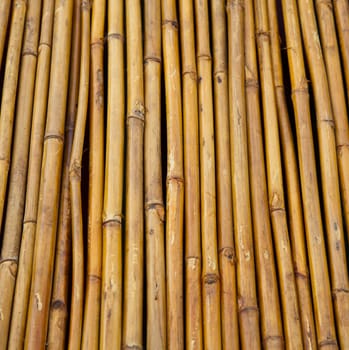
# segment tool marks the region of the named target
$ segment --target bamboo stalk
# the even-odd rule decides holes
[[[87,264],[85,284],[85,301],[81,349],[98,349],[100,328],[101,285],[102,271],[102,233],[103,211],[104,169],[104,67],[103,59],[104,45],[105,10],[106,4],[106,0],[97,0],[92,2],[92,13],[90,47],[91,53],[89,110],[90,108],[89,121],[89,182],[88,205]]]
[[[244,51],[244,0],[231,0],[227,2],[229,69],[229,108],[231,147],[231,163],[234,224],[234,236],[237,259],[237,275],[239,318],[240,342],[242,349],[255,349],[260,348],[260,335],[259,320],[256,291],[255,272],[251,216],[247,140],[245,98],[245,77],[244,70],[245,66]]]
[[[69,167],[74,131],[78,100],[79,87],[80,55],[80,41],[81,21],[80,0],[74,0],[71,58],[69,84],[67,115],[65,127],[65,140],[63,162],[63,167],[62,188],[61,192],[55,261],[55,266],[49,323],[49,327],[47,343],[50,350],[59,349],[64,349],[66,342],[68,317],[69,313],[68,298],[71,289],[69,283],[70,282],[71,250],[71,214],[69,190]]]
[[[268,201],[267,182],[265,169],[263,135],[261,119],[259,96],[260,92],[258,75],[254,15],[254,8],[252,0],[245,0],[245,73],[246,95],[248,142],[251,196],[252,213],[254,233],[254,240],[258,290],[261,324],[261,335],[264,347],[269,348],[279,348],[284,346],[284,340],[277,279],[276,266],[274,255],[273,243]]]
[[[13,298],[16,280],[22,229],[22,223],[24,207],[29,145],[35,77],[36,69],[38,41],[41,11],[41,0],[35,0],[28,3],[23,42],[17,104],[15,119],[16,123],[13,139],[13,147],[9,181],[7,208],[4,220],[4,225],[3,238],[1,250],[0,269],[0,285],[7,287],[0,292],[0,309],[2,312],[0,331],[1,342],[0,349],[5,349],[7,344],[8,339]]]
[[[305,50],[310,72],[314,95],[319,145],[321,176],[327,238],[327,247],[329,255],[329,263],[333,301],[336,320],[339,344],[343,348],[349,347],[349,319],[347,316],[349,313],[349,285],[342,217],[339,187],[338,171],[335,134],[335,126],[329,88],[322,51],[317,29],[314,7],[308,0],[303,0],[298,2]],[[336,101],[332,100],[332,104],[336,106],[335,112],[338,112]],[[330,25],[326,30],[330,31]],[[334,328],[334,323],[330,325]]]
[[[144,2],[144,32],[145,39],[144,62],[145,84],[145,136],[144,143],[145,179],[146,251],[147,316],[147,330],[146,343],[148,349],[166,349],[166,299],[165,266],[164,226],[165,216],[163,200],[161,158],[161,35],[161,9],[159,0]]]
[[[8,24],[10,15],[11,5],[11,0],[2,0],[0,4],[0,66],[1,68],[4,49],[6,38],[8,28]]]
[[[269,208],[272,224],[274,242],[275,248],[282,309],[284,331],[286,347],[290,349],[298,349],[302,348],[302,334],[298,304],[296,285],[293,267],[291,246],[289,236],[285,206],[280,148],[277,110],[274,86],[271,55],[267,6],[267,2],[262,0],[255,1],[256,33],[261,83],[265,142]]]
[[[25,345],[25,349],[37,349],[45,346],[48,325],[49,307],[52,285],[53,269],[60,189],[63,152],[63,137],[64,129],[68,81],[70,50],[73,1],[56,2],[53,38],[53,48],[51,64],[51,73],[48,102],[47,121],[45,134],[39,199],[32,276],[31,288],[28,311]]]
[[[124,115],[125,111],[124,64],[124,8],[123,1],[108,1],[108,100],[106,146],[106,161],[104,195],[103,234],[102,291],[100,345],[100,349],[120,348],[122,340],[122,221],[123,190],[124,177],[124,134],[125,130]]]
[[[310,272],[313,302],[317,336],[317,346],[333,349],[337,349],[336,335],[335,335],[331,296],[326,254],[321,216],[319,195],[318,191],[313,139],[310,114],[309,96],[305,72],[299,21],[297,11],[297,3],[293,0],[282,0],[282,7],[286,36],[287,50],[292,90],[292,99],[295,115],[299,164],[302,194],[306,238]]]
[[[8,345],[9,349],[22,349],[24,342],[28,303],[32,273],[32,265],[36,225],[42,157],[43,149],[44,131],[46,120],[46,113],[49,77],[50,73],[50,64],[53,20],[54,4],[54,0],[44,0],[42,14],[40,40],[38,49],[38,53],[33,108],[29,157],[25,208],[18,269],[12,312],[11,323]]]
[[[236,267],[236,261],[233,234],[233,213],[232,194],[231,171],[230,148],[229,119],[228,82],[227,39],[225,4],[224,0],[215,0],[211,2],[211,19],[213,63],[214,102],[215,130],[216,163],[217,209],[217,226],[219,257],[219,265],[221,280],[221,300],[222,346],[226,350],[239,348],[238,309],[237,302]]]
[[[166,218],[166,276],[167,282],[166,286],[167,306],[167,349],[184,349],[183,300],[183,224],[184,190],[183,167],[183,144],[181,88],[177,16],[176,11],[176,2],[173,0],[164,0],[161,5],[162,7],[162,33],[165,87],[166,103],[167,141]]]
[[[302,325],[303,342],[305,349],[312,349],[316,348],[316,333],[312,305],[306,248],[303,219],[303,213],[300,188],[298,174],[298,168],[295,149],[286,100],[283,79],[282,64],[280,48],[276,2],[268,0],[269,27],[271,39],[271,43],[273,71],[279,126],[282,148],[283,164],[284,164],[287,189],[289,224],[293,256],[293,260],[298,296],[300,313]]]
[[[203,346],[202,323],[202,303],[201,280],[201,242],[200,219],[200,186],[199,153],[199,132],[198,109],[197,82],[197,74],[195,50],[194,13],[193,2],[183,0],[179,2],[180,30],[182,65],[183,116],[184,168],[185,210],[185,306],[186,341],[186,349],[201,349]]]
[[[220,284],[216,224],[216,190],[214,134],[212,78],[212,64],[210,48],[210,41],[208,11],[208,5],[207,1],[195,1],[195,8],[197,49],[196,53],[197,57],[198,75],[198,89],[200,145],[200,173],[201,195],[201,226],[202,248],[202,286],[203,320],[204,345],[206,349],[221,348],[221,326],[220,303]]]

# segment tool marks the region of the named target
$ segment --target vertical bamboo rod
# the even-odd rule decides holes
[[[11,0],[2,0],[0,4],[0,66],[1,68],[6,37],[8,28],[8,24],[10,15],[11,5]]]

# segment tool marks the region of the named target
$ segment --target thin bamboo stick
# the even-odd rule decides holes
[[[316,348],[316,333],[313,314],[311,293],[304,231],[303,214],[301,195],[296,154],[287,106],[283,80],[282,63],[281,57],[276,4],[275,0],[268,2],[269,26],[271,42],[273,73],[278,113],[279,129],[281,138],[283,162],[285,170],[288,203],[289,225],[293,256],[293,260],[298,296],[300,313],[302,325],[303,342],[305,349],[312,349]]]
[[[199,132],[198,109],[197,82],[197,74],[195,50],[195,31],[193,2],[184,0],[179,2],[180,31],[180,35],[182,66],[183,115],[184,168],[185,210],[185,306],[186,341],[186,349],[201,349],[203,345],[202,322],[202,303],[201,280],[201,242],[200,219],[200,186],[199,153]]]
[[[251,195],[252,215],[253,221],[255,254],[257,275],[258,295],[261,323],[261,335],[264,347],[269,348],[280,348],[284,346],[284,340],[277,279],[276,264],[274,253],[267,190],[267,183],[265,167],[263,137],[259,97],[260,93],[257,60],[254,15],[254,8],[252,0],[245,0],[245,73],[248,143]]]
[[[239,344],[238,311],[237,300],[236,269],[236,262],[233,232],[233,215],[232,192],[230,151],[229,116],[228,82],[227,41],[227,35],[225,5],[225,1],[221,0],[215,0],[211,2],[211,20],[213,64],[214,106],[215,132],[216,162],[217,220],[217,226],[219,257],[219,264],[221,283],[221,305],[222,345],[223,349],[239,349]]]
[[[102,233],[103,211],[104,169],[104,66],[103,58],[104,46],[104,33],[106,0],[97,0],[92,2],[92,13],[90,47],[91,51],[91,59],[89,109],[90,109],[89,120],[89,182],[88,205],[87,258],[87,264],[85,284],[85,298],[83,326],[81,349],[98,349],[99,344],[100,322],[101,290],[102,268]]]
[[[143,283],[144,243],[143,178],[143,149],[144,127],[144,100],[143,67],[142,27],[141,4],[139,0],[131,0],[126,3],[127,66],[127,132],[126,165],[126,214],[124,292],[123,347],[128,348],[142,348],[143,340]]]
[[[299,164],[306,236],[309,261],[314,312],[317,334],[317,346],[332,349],[337,349],[336,334],[335,334],[330,287],[320,207],[319,193],[318,191],[314,148],[310,114],[309,96],[305,71],[299,20],[297,10],[297,4],[295,0],[282,0],[282,7],[286,37],[288,59],[292,90],[292,99],[295,115]]]
[[[4,225],[3,238],[1,250],[0,269],[0,285],[5,286],[0,293],[0,309],[2,313],[0,328],[0,349],[5,349],[7,345],[13,299],[17,274],[18,261],[20,249],[23,216],[25,197],[25,193],[29,147],[32,110],[37,57],[38,41],[41,12],[41,0],[33,0],[28,2],[24,33],[18,93],[17,105],[15,117],[16,123],[13,139],[13,147],[9,181],[7,208],[4,218]]]
[[[72,41],[70,70],[67,114],[65,128],[65,140],[63,162],[63,168],[62,185],[58,226],[53,287],[49,320],[49,327],[47,343],[48,349],[52,350],[65,348],[68,327],[67,326],[69,313],[68,298],[71,289],[70,287],[71,246],[71,214],[69,188],[69,167],[71,151],[73,141],[74,129],[78,100],[79,86],[80,60],[80,50],[81,12],[80,10],[81,0],[74,0],[73,17]]]
[[[120,348],[122,340],[122,216],[124,171],[124,138],[125,126],[124,119],[125,107],[124,68],[124,6],[123,1],[117,0],[108,1],[108,100],[106,146],[106,161],[104,195],[103,234],[102,291],[100,345],[100,349]]]
[[[250,201],[247,138],[245,100],[245,76],[244,71],[245,67],[244,50],[244,0],[231,0],[227,2],[229,69],[229,109],[231,145],[232,191],[233,198],[234,230],[235,247],[237,258],[237,274],[240,344],[243,349],[260,349],[260,337],[259,318],[256,293],[255,272]]]
[[[172,0],[164,0],[161,5],[162,7],[162,34],[165,88],[166,100],[167,142],[167,167],[166,206],[166,274],[167,282],[166,286],[167,300],[167,349],[184,349],[183,298],[183,227],[184,193],[183,164],[183,144],[181,88],[177,16],[176,9],[176,1]]]
[[[145,138],[144,142],[145,182],[146,250],[147,318],[147,324],[146,349],[166,349],[166,299],[165,266],[164,227],[165,216],[163,200],[161,160],[161,9],[159,0],[144,2],[144,31],[145,39],[144,62],[145,84]]]
[[[50,70],[51,47],[52,37],[54,5],[54,0],[44,0],[42,14],[40,40],[38,50],[38,57],[36,74],[30,145],[27,182],[26,189],[26,198],[18,270],[12,311],[11,324],[8,345],[9,349],[22,349],[24,344],[25,331],[28,303],[32,273],[32,265],[36,225],[40,182],[42,156],[43,150],[44,131],[46,120],[46,113],[48,89]]]
[[[8,28],[8,24],[10,15],[11,5],[11,0],[2,0],[0,4],[0,66],[1,68],[4,49],[6,38]]]
[[[349,314],[349,284],[342,216],[339,186],[335,133],[335,125],[327,76],[317,29],[314,5],[307,0],[300,0],[298,4],[306,55],[310,73],[314,95],[319,145],[321,176],[327,240],[327,246],[329,257],[329,263],[333,301],[335,313],[339,345],[344,349],[349,347],[349,319],[347,315]],[[335,112],[339,112],[335,100],[333,100],[332,104],[336,106]],[[325,29],[330,32],[330,26]],[[334,323],[330,325],[334,328]]]
[[[210,48],[210,42],[208,8],[208,1],[196,1],[195,4],[196,34],[197,44],[196,50],[198,73],[198,86],[200,158],[201,210],[202,263],[202,289],[204,345],[206,349],[221,348],[220,282],[217,242],[216,219],[216,187],[215,164],[214,131],[212,79],[212,62]]]

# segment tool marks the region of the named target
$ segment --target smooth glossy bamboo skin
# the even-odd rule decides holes
[[[268,349],[281,349],[284,345],[284,341],[279,296],[276,267],[276,262],[274,256],[274,251],[268,201],[267,182],[265,169],[263,136],[259,98],[260,92],[258,74],[255,34],[254,11],[253,2],[250,0],[245,0],[245,75],[247,118],[248,141],[249,161],[252,211],[256,268],[257,274],[258,298],[260,310],[261,334],[263,346]]]
[[[198,86],[200,158],[201,212],[202,263],[202,290],[204,347],[206,349],[221,348],[221,328],[220,305],[220,285],[216,223],[216,187],[215,164],[214,130],[213,107],[212,74],[212,62],[210,50],[208,8],[208,1],[195,1],[196,37],[196,49],[198,73]]]
[[[335,133],[335,121],[333,115],[332,105],[336,105],[336,112],[338,112],[335,99],[331,102],[328,81],[323,58],[320,41],[317,30],[314,6],[309,0],[301,0],[298,4],[306,55],[309,65],[309,70],[313,88],[315,104],[320,158],[321,177],[327,239],[327,248],[329,256],[329,263],[333,301],[339,344],[343,348],[349,348],[349,289],[348,270],[346,258],[345,241],[343,228],[341,204],[340,196]],[[331,323],[329,327],[334,328],[335,323]],[[331,29],[326,27],[326,32]],[[338,84],[338,80],[334,83]]]
[[[330,286],[321,217],[319,194],[318,190],[315,160],[313,139],[310,115],[309,95],[305,73],[299,20],[297,12],[297,3],[293,0],[283,0],[282,5],[285,27],[287,48],[293,48],[287,50],[292,90],[292,100],[294,109],[296,126],[298,154],[305,227],[311,282],[314,313],[317,335],[317,347],[329,349],[337,349],[336,335],[335,335]]]
[[[123,188],[124,180],[124,144],[125,120],[124,57],[124,6],[121,0],[108,1],[108,94],[105,173],[104,198],[103,229],[102,298],[101,304],[100,339],[100,349],[120,348],[122,339],[122,223]]]
[[[5,349],[7,344],[10,324],[12,305],[15,287],[20,249],[24,207],[29,145],[35,78],[37,58],[38,41],[41,11],[41,0],[36,0],[28,2],[23,42],[17,104],[15,117],[16,123],[13,139],[13,146],[8,187],[8,193],[7,208],[4,218],[4,226],[0,263],[0,285],[7,287],[1,289],[0,296],[0,310],[2,310],[2,315],[0,325],[0,349]]]
[[[282,147],[282,155],[286,181],[289,224],[289,230],[291,239],[293,259],[299,304],[299,309],[302,325],[303,343],[304,349],[312,349],[316,348],[316,333],[312,305],[312,301],[309,277],[304,230],[302,202],[299,180],[297,159],[289,117],[284,88],[278,26],[278,22],[276,4],[275,0],[268,1],[269,26],[271,43],[274,82],[278,112],[279,129]]]
[[[145,127],[144,152],[145,179],[146,255],[146,276],[147,294],[146,313],[147,317],[146,344],[146,349],[166,349],[166,300],[165,267],[164,225],[165,219],[162,185],[161,152],[161,39],[161,8],[159,0],[144,2],[144,32],[145,42],[144,57],[145,91]]]
[[[232,190],[233,199],[234,231],[235,245],[237,260],[237,275],[238,297],[240,341],[241,349],[257,349],[261,347],[260,339],[259,316],[256,293],[255,270],[251,215],[248,161],[245,97],[245,76],[244,71],[245,67],[244,50],[244,1],[238,0],[232,0],[227,2],[229,70],[229,110],[231,146]]]
[[[8,348],[13,349],[22,349],[24,344],[26,321],[32,271],[32,265],[34,246],[37,214],[43,147],[44,131],[46,120],[46,113],[50,67],[51,49],[53,22],[54,4],[54,0],[44,0],[42,14],[40,40],[38,50],[38,57],[35,84],[35,89],[32,116],[30,147],[28,167],[25,208],[18,269],[15,291],[12,310],[11,323],[8,344]]]
[[[71,290],[70,285],[71,281],[70,277],[71,257],[72,252],[71,243],[71,214],[69,184],[69,168],[74,132],[75,121],[78,102],[80,66],[80,49],[81,13],[80,8],[81,4],[81,0],[74,0],[71,56],[70,63],[70,70],[67,113],[65,128],[65,138],[63,162],[63,169],[57,237],[55,260],[55,266],[51,304],[47,344],[48,350],[65,349],[68,330],[67,324],[69,307],[68,302],[68,296]]]
[[[271,56],[270,39],[267,6],[267,2],[263,0],[255,0],[256,35],[259,61],[259,67],[261,86],[263,109],[264,131],[269,204],[269,208],[272,224],[273,233],[278,273],[282,310],[285,344],[287,349],[301,349],[303,344],[296,285],[294,273],[291,246],[289,236],[285,206],[280,148],[277,109],[274,86]]]
[[[3,235],[2,231],[3,213],[8,179],[8,175],[11,159],[11,150],[13,131],[16,98],[17,94],[17,87],[20,65],[22,43],[27,5],[27,0],[15,0],[12,13],[8,45],[6,59],[0,111],[0,239]],[[2,263],[3,267],[8,271],[13,262],[12,260],[7,260],[5,264]],[[4,332],[6,327],[0,327]],[[3,335],[0,329],[1,336]]]
[[[182,109],[180,68],[178,34],[178,25],[176,9],[176,1],[172,0],[164,0],[161,5],[162,7],[162,35],[166,104],[167,132],[167,163],[166,200],[166,269],[167,323],[167,349],[184,349],[183,289],[183,230],[184,198],[183,142],[182,121]]]
[[[233,231],[233,216],[232,193],[230,152],[229,113],[228,86],[227,37],[225,1],[221,0],[211,1],[211,21],[213,65],[214,105],[215,135],[216,163],[217,224],[219,258],[219,263],[221,287],[220,291],[221,303],[222,348],[227,350],[239,348],[239,337],[237,296],[236,273],[236,262]]]
[[[50,84],[48,101],[47,120],[44,142],[43,156],[39,200],[32,275],[25,342],[25,349],[39,349],[44,348],[46,340],[51,292],[52,286],[53,270],[60,191],[63,154],[63,138],[65,122],[70,53],[73,0],[56,3],[54,25]]]
[[[8,24],[10,15],[11,5],[11,0],[2,0],[0,4],[0,67],[1,67],[4,50],[5,43],[7,31],[8,29]]]
[[[85,281],[85,300],[81,349],[98,349],[99,342],[101,295],[102,263],[102,232],[103,210],[104,170],[104,76],[104,64],[103,60],[104,46],[104,34],[105,14],[106,0],[94,0],[92,4],[91,37],[91,59],[89,109],[89,138],[90,142],[89,155],[89,184],[88,205],[87,260],[87,273]]]

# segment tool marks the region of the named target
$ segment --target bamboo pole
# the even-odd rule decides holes
[[[244,50],[244,1],[238,0],[231,0],[227,3],[229,68],[229,108],[231,147],[232,190],[233,202],[235,248],[237,257],[237,275],[239,318],[240,342],[242,349],[255,349],[260,348],[260,337],[259,318],[256,293],[255,272],[250,201],[247,138],[245,100],[245,76],[244,71],[245,67]]]
[[[3,213],[8,179],[8,175],[11,159],[11,149],[13,133],[14,118],[17,87],[20,64],[20,60],[26,12],[27,10],[27,0],[15,0],[13,8],[10,29],[8,46],[6,58],[4,78],[2,93],[0,113],[0,240],[3,235],[2,231]],[[11,259],[4,264],[7,270],[12,263]],[[0,327],[4,330],[4,327]]]
[[[227,35],[225,5],[224,0],[215,0],[211,2],[211,20],[213,64],[214,106],[216,161],[217,221],[217,226],[219,257],[219,264],[221,283],[221,302],[222,346],[226,350],[239,348],[238,309],[237,303],[236,262],[233,232],[233,215],[232,192],[230,151],[229,116],[228,82],[227,41]]]
[[[326,229],[327,237],[327,246],[329,257],[329,263],[333,301],[336,321],[339,344],[343,348],[349,347],[349,319],[347,315],[349,314],[349,289],[348,270],[346,258],[345,241],[343,229],[338,173],[335,132],[335,126],[329,88],[322,51],[317,29],[314,6],[307,0],[300,0],[298,4],[306,55],[310,73],[314,95],[319,145],[321,176]],[[335,112],[338,112],[336,101],[333,99],[332,103],[335,107]],[[330,25],[325,31],[330,31]],[[331,326],[334,328],[334,322]]]
[[[303,344],[306,349],[312,349],[316,348],[316,333],[313,314],[311,293],[304,231],[303,214],[301,193],[298,175],[298,168],[296,154],[286,101],[283,78],[282,65],[279,36],[277,11],[275,0],[268,2],[269,26],[271,42],[273,73],[278,113],[279,128],[281,140],[283,161],[287,188],[289,222],[293,259],[299,304],[299,308],[302,324]]]
[[[2,0],[0,4],[0,66],[1,68],[4,49],[6,38],[8,28],[8,24],[10,15],[11,5],[11,0]]]
[[[142,29],[141,4],[139,0],[131,0],[126,3],[127,69],[127,132],[126,165],[126,213],[124,291],[123,347],[128,348],[142,348],[143,344],[143,283],[144,243],[143,177],[144,107],[143,64]]]
[[[144,141],[145,191],[145,211],[146,221],[145,225],[146,235],[146,258],[147,312],[146,349],[166,349],[166,299],[165,266],[164,227],[165,216],[162,185],[161,152],[161,9],[159,0],[144,2],[144,35],[145,39],[144,60],[145,88],[145,137]]]
[[[47,343],[48,349],[52,350],[64,349],[66,343],[67,333],[67,326],[69,313],[68,298],[71,290],[70,285],[71,247],[71,214],[69,188],[69,167],[74,131],[78,100],[79,86],[80,60],[80,47],[81,15],[80,10],[81,0],[74,0],[71,56],[67,112],[65,128],[65,140],[63,162],[63,168],[62,185],[58,226],[53,287],[49,320],[49,327]]]
[[[13,303],[10,331],[8,345],[9,349],[22,349],[24,342],[28,303],[32,273],[32,265],[36,225],[42,157],[43,149],[44,131],[46,120],[46,113],[48,89],[50,70],[51,47],[54,5],[54,0],[44,0],[43,5],[41,25],[41,31],[38,52],[33,109],[28,170],[26,189],[26,198],[19,261],[15,292]]]
[[[167,306],[167,349],[184,349],[183,300],[183,224],[184,190],[183,167],[183,144],[181,88],[177,16],[176,9],[176,2],[173,0],[164,0],[161,5],[162,7],[162,35],[166,104],[167,140],[166,218],[166,276],[167,282],[166,286]]]
[[[7,344],[8,339],[13,298],[15,287],[21,239],[25,194],[30,135],[34,88],[37,58],[37,53],[41,11],[41,0],[33,0],[28,2],[24,33],[18,93],[17,105],[15,117],[16,123],[13,139],[13,147],[8,188],[8,194],[7,209],[4,218],[4,225],[3,238],[1,250],[0,269],[0,285],[7,287],[0,292],[0,310],[2,310],[2,314],[0,326],[0,338],[2,339],[0,349],[5,349]]]
[[[182,0],[179,4],[180,30],[180,35],[182,66],[183,115],[184,169],[185,213],[185,316],[185,323],[186,327],[185,332],[185,343],[187,349],[201,349],[203,345],[202,322],[202,303],[201,280],[201,241],[200,218],[200,181],[199,158],[199,131],[198,108],[197,81],[197,69],[195,51],[195,37],[194,8],[193,2]]]
[[[258,297],[260,310],[261,326],[261,335],[264,347],[268,348],[280,348],[284,346],[284,339],[282,325],[276,267],[276,262],[274,256],[274,252],[267,191],[267,182],[265,169],[263,135],[259,100],[260,90],[259,85],[255,34],[254,11],[253,1],[249,0],[245,0],[245,75],[248,141],[251,197],[252,213],[254,233],[254,241],[258,290]]]
[[[51,64],[51,73],[48,102],[47,121],[45,134],[39,199],[32,276],[31,289],[29,301],[25,345],[25,349],[33,349],[44,348],[47,332],[50,300],[52,285],[53,269],[60,189],[63,152],[63,138],[65,119],[70,53],[70,38],[72,19],[73,0],[56,3],[53,36],[53,48]]]
[[[284,332],[286,347],[290,349],[301,349],[303,344],[296,285],[293,267],[292,254],[287,223],[283,186],[283,182],[278,125],[278,119],[273,76],[270,43],[270,39],[267,6],[267,2],[262,0],[255,1],[256,33],[261,81],[265,143],[267,176],[269,205],[269,209],[272,223],[273,234],[278,272],[278,277],[280,290]]]
[[[103,211],[104,169],[104,66],[103,58],[104,44],[105,9],[106,5],[106,0],[97,0],[92,2],[92,13],[90,47],[91,53],[89,111],[89,180],[88,209],[87,256],[87,264],[85,284],[85,299],[83,325],[81,349],[98,349],[100,328],[101,285],[102,271],[102,233]]]
[[[217,242],[216,219],[216,187],[215,164],[214,132],[212,78],[212,62],[210,48],[210,41],[208,11],[208,1],[195,1],[196,36],[197,42],[196,53],[197,57],[198,77],[199,128],[200,152],[201,215],[202,259],[202,286],[203,320],[204,346],[206,349],[221,348],[220,281]]]
[[[125,126],[124,119],[125,107],[124,68],[124,8],[123,1],[117,0],[108,1],[108,97],[107,120],[106,149],[106,160],[104,194],[103,235],[102,291],[100,344],[100,349],[120,348],[122,340],[122,221],[123,190],[124,176],[124,138]]]
[[[293,0],[282,0],[282,7],[286,36],[287,50],[292,90],[292,100],[295,114],[298,154],[300,174],[307,248],[308,253],[315,321],[317,334],[317,346],[332,349],[337,349],[336,334],[335,334],[330,287],[320,207],[320,202],[317,181],[313,139],[310,114],[309,96],[305,72],[300,27],[297,10],[297,3]]]

